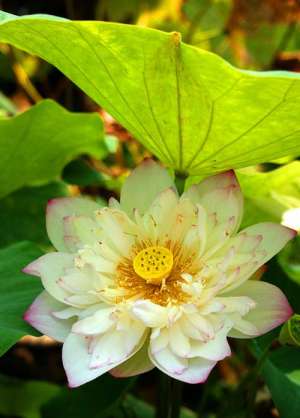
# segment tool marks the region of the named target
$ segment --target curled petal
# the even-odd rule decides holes
[[[60,251],[68,251],[67,247],[64,240],[64,232],[63,221],[65,217],[72,216],[82,216],[92,217],[94,212],[100,207],[98,204],[88,199],[77,198],[61,198],[53,199],[48,202],[46,220],[46,226],[48,235],[50,240],[56,249]]]
[[[44,290],[35,300],[29,308],[24,315],[24,319],[32,326],[42,333],[58,341],[63,342],[67,337],[71,330],[72,325],[74,321],[69,319],[65,320],[58,319],[54,316],[54,312],[63,309],[64,305],[53,298]]]
[[[68,381],[70,387],[77,387],[92,380],[110,370],[114,365],[105,365],[107,366],[91,369],[89,366],[91,359],[91,355],[89,352],[89,338],[71,333],[66,339],[63,348],[62,355],[63,365],[67,375]]]
[[[177,321],[169,328],[169,341],[170,347],[173,353],[178,356],[181,357],[188,357],[190,353],[191,349],[191,345],[190,340],[183,332],[181,328],[180,323],[181,322]]]
[[[152,331],[150,339],[151,349],[152,353],[156,353],[166,348],[169,342],[169,334],[167,328],[157,328]]]
[[[68,292],[61,287],[59,283],[60,278],[65,274],[67,269],[71,268],[73,266],[74,258],[71,254],[55,252],[49,253],[42,256],[33,262],[23,269],[23,272],[36,275],[40,277],[42,281],[43,285],[49,294],[61,302],[65,302],[65,297],[68,296]]]
[[[217,361],[224,359],[226,357],[230,356],[231,350],[228,343],[227,338],[228,333],[232,326],[232,322],[227,322],[229,323],[224,324],[222,328],[216,333],[212,339],[206,342],[197,341],[193,341],[190,352],[190,357],[200,357],[204,358],[208,360]]]
[[[108,307],[110,308],[105,308],[98,310],[92,315],[78,321],[74,324],[72,328],[72,332],[83,335],[90,336],[100,334],[108,331],[115,323],[113,315],[114,307]]]
[[[145,327],[140,322],[134,321],[128,321],[128,324],[119,331],[118,328],[110,330],[97,338],[94,339],[91,359],[89,366],[91,368],[96,368],[111,364],[113,368],[117,364],[126,360],[134,354],[138,350],[141,343],[145,337]]]
[[[110,371],[111,374],[115,377],[127,377],[134,376],[153,370],[154,366],[149,357],[148,352],[149,340],[148,338],[142,343],[141,347],[131,358]]]
[[[130,332],[122,333],[116,331],[114,335],[110,333],[99,338],[89,337],[74,334],[74,333],[69,334],[63,346],[63,351],[62,356],[64,368],[65,369],[70,387],[77,387],[98,377],[132,357],[140,348],[140,342],[145,340],[144,329],[134,327]]]
[[[126,180],[121,190],[120,203],[123,210],[131,217],[133,216],[134,209],[138,209],[141,214],[144,214],[147,209],[148,209],[155,198],[159,193],[171,187],[175,189],[174,183],[167,170],[152,160],[148,159],[136,168]]]
[[[230,296],[239,296],[246,295],[252,299],[255,303],[255,307],[248,312],[243,318],[238,317],[233,329],[230,333],[229,336],[240,338],[247,338],[257,336],[266,333],[286,321],[292,314],[292,310],[285,296],[279,288],[269,283],[251,280],[245,283],[230,293]]]
[[[142,300],[135,302],[132,308],[132,312],[134,316],[140,320],[148,327],[154,328],[161,327],[165,326],[168,322],[168,310],[163,307],[146,300]]]
[[[158,368],[163,372],[172,377],[176,379],[184,382],[193,384],[205,382],[209,374],[217,362],[204,359],[200,357],[192,358],[191,359],[181,358],[175,355],[170,349],[166,348],[158,353],[154,354],[149,349],[149,356],[151,360],[155,365]]]

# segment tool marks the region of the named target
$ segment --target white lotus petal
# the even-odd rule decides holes
[[[109,308],[103,309],[96,311],[93,315],[78,321],[74,324],[72,328],[72,332],[80,334],[89,336],[90,335],[95,335],[103,333],[109,330],[115,324],[115,320],[113,316],[114,306]]]
[[[47,208],[46,224],[47,230],[48,235],[52,243],[57,250],[62,251],[69,251],[65,244],[64,237],[63,219],[68,216],[78,216],[83,215],[89,217],[93,217],[94,212],[100,208],[98,204],[86,198],[85,199],[81,198],[74,197],[72,198],[63,198],[53,199],[49,201]]]
[[[240,318],[235,324],[234,327],[236,329],[231,331],[230,336],[245,338],[253,336],[257,336],[267,332],[285,322],[292,314],[292,310],[286,298],[280,289],[269,283],[250,280],[239,287],[228,293],[228,296],[235,297],[238,295],[246,295],[252,299],[255,303],[255,307],[248,312],[243,318],[242,322]],[[237,334],[235,330],[240,331]]]
[[[132,313],[147,326],[152,328],[153,327],[161,327],[165,326],[168,322],[168,310],[161,306],[155,304],[147,300],[139,300],[133,304],[132,309]]]
[[[149,340],[147,337],[144,341],[142,341],[141,348],[128,360],[123,363],[114,369],[110,370],[110,373],[115,377],[129,377],[138,375],[152,370],[154,366],[149,357],[148,352]]]
[[[152,354],[149,350],[149,356],[151,360],[161,371],[174,378],[181,381],[192,384],[201,383],[205,382],[209,374],[217,362],[212,361],[201,358],[185,359],[180,358],[174,355],[170,350],[166,349],[156,354]]]
[[[174,184],[167,170],[160,166],[160,165],[149,159],[145,161],[136,168],[126,180],[121,190],[120,203],[123,210],[131,217],[133,216],[133,210],[138,209],[141,214],[144,214],[159,193],[171,187],[175,189]]]
[[[180,357],[185,357],[189,356],[191,348],[191,346],[189,338],[184,334],[180,325],[180,321],[178,321],[169,328],[169,341],[170,347],[174,354]]]
[[[34,274],[40,276],[43,284],[48,293],[61,302],[65,302],[65,297],[70,294],[60,286],[59,279],[65,274],[67,269],[73,267],[74,263],[74,259],[73,255],[65,253],[53,252],[54,253],[49,253],[39,258],[33,262],[28,265],[23,271],[29,274]]]
[[[221,330],[214,335],[214,338],[207,342],[196,341],[192,343],[191,348],[189,355],[191,357],[201,357],[209,360],[216,361],[223,359],[231,354],[231,351],[228,343],[227,338],[228,333],[232,326],[232,322],[229,322],[223,326]]]
[[[54,311],[61,309],[64,305],[53,298],[44,290],[34,301],[24,315],[24,319],[31,325],[42,333],[59,341],[64,341],[70,332],[74,320],[61,320],[56,318],[53,314]]]

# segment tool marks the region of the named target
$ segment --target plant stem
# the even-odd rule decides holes
[[[253,416],[253,412],[255,400],[257,389],[257,380],[262,368],[264,364],[267,359],[273,341],[267,345],[261,354],[256,364],[256,365],[250,374],[251,379],[249,384],[247,396],[246,415],[247,418],[249,418]]]
[[[170,418],[179,418],[180,414],[181,405],[182,397],[182,384],[180,381],[172,379],[171,384],[172,382],[171,399],[171,407]]]
[[[280,52],[284,52],[288,45],[291,39],[295,33],[297,26],[296,22],[291,22],[287,27],[283,34],[283,35],[278,45],[273,54],[272,59],[270,64],[270,68],[272,69],[275,61]]]
[[[180,414],[181,404],[181,395],[182,383],[178,381],[171,378],[165,374],[161,373],[158,388],[158,397],[156,413],[155,418],[179,418]]]

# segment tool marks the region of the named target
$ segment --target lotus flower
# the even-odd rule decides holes
[[[39,331],[63,343],[63,364],[71,387],[76,387],[109,371],[115,376],[122,377],[136,375],[156,367],[173,378],[190,383],[204,382],[217,362],[231,354],[227,338],[249,338],[258,336],[278,326],[290,317],[292,310],[281,290],[271,284],[253,279],[253,275],[296,234],[293,230],[275,223],[260,223],[238,232],[243,212],[243,199],[239,185],[233,171],[218,174],[192,186],[180,198],[167,171],[155,162],[147,160],[131,173],[122,188],[120,200],[110,199],[109,207],[101,208],[93,201],[80,198],[63,198],[50,200],[47,210],[47,229],[50,240],[58,251],[46,254],[27,266],[23,272],[40,277],[45,290],[36,299],[25,314],[25,319]]]

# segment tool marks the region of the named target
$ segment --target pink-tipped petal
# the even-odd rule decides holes
[[[64,308],[64,305],[53,298],[45,291],[37,297],[33,303],[25,313],[24,316],[24,320],[28,322],[31,326],[35,328],[40,332],[58,341],[63,342],[66,338],[70,332],[74,320],[61,320],[53,316],[53,312],[58,311]]]
[[[141,214],[142,214],[148,209],[155,198],[159,193],[171,187],[171,188],[175,189],[174,183],[167,170],[152,160],[146,160],[136,168],[126,180],[121,190],[120,203],[123,210],[131,217],[133,216],[134,209],[138,209]]]
[[[76,215],[72,216],[67,216],[63,218],[63,223],[64,243],[69,253],[73,253],[86,245],[92,245],[101,239],[101,231],[95,220],[90,217],[81,215],[79,216]]]
[[[95,368],[90,368],[89,366],[91,359],[91,355],[89,352],[89,338],[71,333],[66,339],[63,347],[62,356],[63,364],[67,377],[69,385],[71,388],[77,387],[98,377],[105,373],[116,365],[107,365],[103,367]]]
[[[41,276],[40,269],[41,268],[40,261],[41,257],[32,262],[22,269],[22,272],[26,274],[35,276],[39,277]]]
[[[115,333],[105,334],[99,337],[90,337],[78,335],[71,333],[67,338],[63,346],[63,351],[62,356],[64,369],[65,369],[70,387],[76,387],[88,382],[116,367],[130,358],[140,349],[142,343],[145,339],[144,333],[140,326],[138,330],[133,327],[131,332],[127,331],[122,333],[117,331]]]
[[[188,383],[192,384],[203,383],[206,381],[209,374],[217,362],[204,359],[200,357],[193,358],[187,359],[180,358],[174,355],[170,349],[167,348],[155,354],[153,354],[149,349],[149,356],[151,360],[155,365],[159,369],[166,374],[178,380]]]
[[[64,237],[63,218],[70,216],[79,216],[81,215],[91,217],[94,213],[94,212],[101,207],[96,203],[88,199],[78,198],[61,198],[53,199],[48,202],[46,220],[46,226],[48,235],[50,240],[56,249],[60,251],[69,251],[64,241]]]
[[[279,288],[267,282],[255,281],[250,280],[226,295],[235,296],[246,296],[251,298],[255,302],[256,306],[247,314],[241,320],[247,322],[240,324],[238,321],[228,336],[239,338],[249,338],[261,335],[275,328],[285,322],[292,314],[292,309],[286,297]],[[249,323],[248,329],[248,333],[245,327]]]
[[[228,241],[218,254],[233,251],[234,255],[227,268],[231,271],[238,268],[239,269],[239,273],[232,282],[228,283],[223,292],[225,293],[234,289],[239,286],[255,273],[258,269],[280,251],[286,244],[290,240],[295,236],[295,231],[281,225],[267,222],[268,223],[260,223],[249,227],[243,230],[233,238]]]
[[[208,178],[196,185],[191,186],[182,196],[187,197],[195,204],[199,204],[204,208],[207,215],[207,236],[206,251],[212,252],[217,250],[222,242],[226,241],[229,237],[237,231],[240,225],[243,213],[243,196],[237,179],[233,171],[229,171]]]
[[[23,271],[29,274],[34,274],[40,277],[42,281],[43,285],[50,295],[62,302],[65,302],[65,297],[69,294],[63,288],[60,284],[61,276],[64,276],[65,270],[73,266],[73,255],[65,253],[53,252],[44,255],[28,265]]]
[[[195,341],[192,345],[191,353],[191,357],[201,357],[208,360],[214,361],[218,361],[223,359],[231,355],[231,350],[227,340],[227,336],[232,326],[231,322],[224,324],[222,328],[215,334],[214,338],[206,342]]]
[[[146,339],[142,344],[141,348],[131,358],[112,370],[110,370],[110,374],[116,377],[121,378],[134,376],[145,373],[151,370],[155,367],[151,361],[148,354],[149,339]]]

